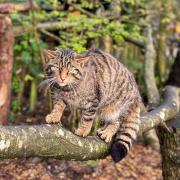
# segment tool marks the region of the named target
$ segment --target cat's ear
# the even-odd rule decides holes
[[[55,51],[44,49],[43,52],[45,59],[46,63],[47,62],[51,59],[53,59],[57,56],[56,51]]]
[[[89,56],[76,56],[75,61],[76,59],[76,62],[82,66],[83,66],[87,63],[90,58]]]

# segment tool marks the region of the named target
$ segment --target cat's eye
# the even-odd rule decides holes
[[[75,75],[79,74],[79,71],[77,69],[73,69],[71,72]]]
[[[55,71],[57,68],[53,66],[51,68],[52,71]]]
[[[45,69],[45,71],[47,75],[51,75],[52,73],[51,67],[49,67]]]
[[[50,66],[45,69],[47,70],[45,70],[48,75],[50,75],[55,71],[56,71],[57,68],[53,66]]]

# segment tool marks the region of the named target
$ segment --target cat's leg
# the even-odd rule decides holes
[[[89,132],[90,133],[93,123],[93,119],[85,119],[82,117],[78,127],[75,131],[75,134],[79,136],[85,137],[88,136]]]
[[[46,116],[46,122],[49,123],[56,123],[60,121],[62,115],[66,105],[65,104],[63,101],[64,100],[61,100],[57,101],[54,105],[52,112]]]
[[[94,120],[96,115],[97,109],[99,103],[98,99],[97,101],[91,102],[91,106],[90,107],[87,103],[88,108],[85,109],[82,113],[82,117],[80,121],[79,125],[75,132],[76,135],[85,137],[90,133],[93,123]]]
[[[120,126],[120,122],[118,121],[113,121],[109,122],[109,123],[105,125],[105,127],[98,129],[97,133],[101,139],[103,139],[106,143],[107,141],[107,143],[111,141],[113,137],[117,132]]]
[[[104,126],[100,127],[97,131],[97,135],[98,134],[105,129],[108,125],[108,123],[105,123]]]

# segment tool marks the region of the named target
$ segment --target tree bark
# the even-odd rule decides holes
[[[66,130],[59,125],[39,125],[37,126],[10,126],[4,127],[6,126],[0,128],[0,158],[5,159],[5,158],[26,157],[53,157],[58,159],[75,160],[81,160],[96,159],[105,157],[108,153],[110,148],[110,144],[106,144],[105,142],[101,140],[96,137],[89,137],[85,138],[79,137],[70,132],[71,131]]]
[[[2,15],[0,15],[0,124],[7,124],[8,114],[10,102],[11,86],[11,81],[13,62],[13,42],[14,42],[12,26],[11,20],[8,16]]]
[[[141,125],[141,132],[145,132],[164,123],[164,122],[173,118],[174,118],[179,111],[179,89],[175,87],[171,86],[167,86],[165,91],[164,94],[164,101],[160,106],[149,112],[145,112],[141,117],[142,124]]]
[[[164,127],[160,127],[159,130],[158,135],[159,133],[159,138],[160,142],[162,159],[162,171],[164,180],[179,180],[180,178],[180,128],[174,128],[176,127],[170,128],[169,126],[169,131]],[[180,117],[178,120],[180,121]]]
[[[179,180],[180,178],[180,117],[178,114],[177,117],[171,120],[171,123],[167,124],[167,128],[163,127],[159,127],[158,130],[159,130],[158,134],[160,143],[160,147],[162,158],[162,164],[163,176],[164,180]],[[180,73],[180,49],[179,49],[173,66],[168,79],[167,84],[173,85],[177,87],[180,87],[180,83],[179,79]]]
[[[24,157],[53,157],[58,159],[73,160],[86,160],[103,158],[108,155],[111,147],[111,143],[108,144],[101,140],[97,137],[90,137],[85,138],[79,137],[67,130],[66,130],[59,125],[38,125],[34,126],[0,126],[0,158],[3,159],[7,158]],[[168,86],[166,90],[164,102],[156,109],[150,112],[147,112],[141,116],[142,123],[141,126],[141,132],[144,132],[175,116],[179,110],[179,102],[178,100],[179,96],[177,92],[177,88],[170,86]]]

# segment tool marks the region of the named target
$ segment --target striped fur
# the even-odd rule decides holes
[[[104,127],[100,128],[97,132],[100,138],[108,142],[115,136],[115,138],[111,154],[114,161],[117,162],[123,158],[129,152],[132,142],[136,138],[139,127],[139,123],[140,106],[141,100],[137,86],[134,77],[125,66],[109,54],[97,49],[93,49],[83,54],[78,54],[71,50],[58,50],[50,54],[46,53],[46,57],[50,55],[47,59],[45,66],[46,75],[48,79],[53,78],[52,88],[54,103],[54,108],[51,114],[47,116],[47,123],[60,121],[60,118],[57,113],[59,111],[61,115],[66,104],[78,107],[82,109],[82,117],[78,128],[75,132],[77,135],[85,137],[90,133],[93,122],[96,116],[100,116],[105,123]],[[60,108],[57,104],[61,104]]]

